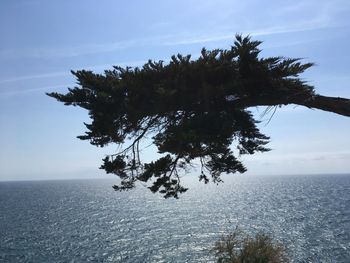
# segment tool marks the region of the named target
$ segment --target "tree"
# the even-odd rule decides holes
[[[255,106],[277,107],[289,104],[295,104],[332,112],[350,117],[350,99],[321,96],[315,93],[314,88],[299,78],[300,74],[313,65],[312,63],[303,63],[298,59],[279,57],[259,58],[261,41],[255,41],[237,34],[234,44],[229,50],[216,49],[209,51],[203,48],[198,59],[192,61],[191,56],[173,55],[169,63],[149,61],[140,68],[122,67],[115,66],[112,70],[106,70],[103,75],[84,70],[71,73],[77,78],[78,86],[69,89],[68,94],[50,93],[48,95],[67,105],[79,106],[87,110],[93,122],[86,124],[87,132],[77,138],[90,141],[92,145],[101,147],[114,143],[122,146],[122,150],[103,159],[103,163],[100,168],[121,178],[121,184],[113,186],[116,190],[132,189],[137,181],[150,182],[149,189],[153,192],[160,192],[166,197],[176,197],[187,189],[180,185],[180,172],[186,172],[196,162],[200,163],[200,181],[208,183],[210,175],[213,182],[220,182],[221,173],[242,173],[247,170],[236,155],[268,151],[267,145],[269,138],[260,132],[256,125],[258,121],[254,119],[248,108]],[[142,162],[140,145],[146,138],[150,139],[161,154],[160,158],[149,163]]]

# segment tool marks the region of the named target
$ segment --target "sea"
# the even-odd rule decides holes
[[[165,199],[159,194],[152,194],[145,185],[138,185],[136,189],[126,192],[116,192],[111,188],[116,181],[112,179],[3,182],[0,183],[0,262],[150,262],[215,262],[214,243],[238,227],[249,235],[263,232],[272,236],[274,241],[285,245],[292,262],[337,262],[350,263],[350,175],[261,176],[231,175],[224,178],[224,183],[217,185],[200,183],[197,178],[191,176],[182,178],[189,190],[177,199]]]

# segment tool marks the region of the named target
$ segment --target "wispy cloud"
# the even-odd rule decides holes
[[[226,33],[226,34],[207,36],[197,36],[193,37],[179,36],[168,36],[157,37],[153,39],[149,39],[143,40],[143,45],[144,43],[161,45],[165,46],[170,45],[176,46],[177,45],[183,45],[215,42],[233,39],[233,33]],[[71,53],[64,52],[64,48],[59,52],[54,52],[54,50],[47,50],[40,55],[48,56],[52,53],[64,55],[68,56],[70,54],[81,55],[86,54],[89,52],[105,52],[113,50],[115,48],[130,48],[134,45],[142,45],[142,40],[138,41],[123,42],[122,44],[110,44],[101,45],[95,50],[92,45],[84,48],[80,47],[73,48]],[[314,30],[324,28],[326,28],[326,25],[310,25],[308,26],[304,24],[297,27],[286,28],[280,27],[267,28],[259,30],[242,32],[244,34],[249,34],[253,36],[258,36],[297,32]],[[4,79],[0,80],[0,84],[3,84],[27,80],[60,77],[66,77],[70,75],[70,71],[51,72],[47,73],[27,75]],[[146,62],[145,60],[140,60],[138,61],[118,62],[109,64],[105,64],[85,66],[76,67],[76,69],[84,69],[97,71],[112,67],[113,65],[128,66],[139,66]],[[285,43],[287,45],[295,44],[293,45],[303,44],[306,40],[290,43]],[[35,56],[35,52],[31,54]],[[164,59],[165,62],[168,59]]]
[[[201,35],[192,37],[179,37],[177,36],[171,39],[164,41],[161,45],[183,45],[205,43],[212,42],[216,42],[220,41],[233,39],[235,33],[229,32],[222,34],[218,35],[206,36]],[[275,27],[258,30],[246,30],[238,33],[245,35],[258,36],[273,35],[275,34],[292,33],[310,31],[315,30],[329,28],[328,26],[303,26],[299,27],[290,27],[292,28],[284,27]],[[301,44],[302,42],[300,41],[293,44]]]
[[[66,88],[72,85],[70,84],[63,84],[59,85],[55,85],[42,87],[36,88],[27,89],[11,90],[1,91],[0,94],[0,99],[6,99],[10,97],[15,96],[22,94],[22,95],[25,94],[36,92],[40,92],[44,93],[46,91],[50,91],[50,92],[54,90]]]
[[[11,49],[0,50],[0,57],[10,57],[23,58],[23,57],[36,58],[74,57],[109,52],[143,46],[170,46],[194,44],[222,41],[232,39],[235,33],[235,29],[226,29],[224,33],[204,34],[206,35],[198,34],[184,34],[160,35],[152,37],[139,39],[132,39],[107,43],[93,43],[67,47],[45,47],[33,48]],[[254,36],[258,36],[288,33],[308,31],[327,28],[336,26],[328,22],[328,17],[320,16],[313,20],[301,22],[295,24],[282,27],[276,27],[262,28],[257,30],[249,29],[245,30],[239,33],[248,34]]]
[[[126,49],[130,49],[142,46],[173,46],[197,44],[204,44],[212,42],[219,42],[233,39],[236,30],[232,28],[227,28],[219,33],[200,34],[178,33],[170,35],[160,35],[147,38],[126,40],[108,43],[95,43],[80,45],[69,47],[46,47],[18,49],[10,49],[0,50],[0,57],[15,57],[19,58],[23,57],[36,58],[68,57],[81,56],[92,54],[96,54]],[[310,19],[305,19],[300,21],[285,23],[285,26],[276,26],[257,29],[246,30],[239,32],[246,35],[259,36],[264,36],[278,34],[302,32],[337,27],[337,24],[333,22],[332,18],[340,9],[334,5],[326,4],[321,5],[315,5],[320,11],[318,15]],[[59,77],[64,77],[71,74],[67,71],[51,72],[14,77],[0,80],[0,84],[15,82],[33,79],[39,79]],[[278,11],[285,12],[297,12],[305,8],[306,4],[286,6]],[[279,47],[286,45],[299,45],[312,40],[308,39],[299,40],[283,43],[274,44]],[[98,65],[89,67],[85,66],[79,68],[97,70],[111,67],[111,65]],[[139,65],[146,61],[137,61],[137,63],[133,62],[115,63],[115,65]],[[273,47],[270,44],[263,47],[265,48]]]
[[[93,54],[103,53],[126,49],[141,46],[154,45],[161,42],[169,36],[167,35],[162,35],[148,38],[123,40],[114,42],[106,43],[94,43],[65,47],[38,47],[32,48],[10,49],[0,50],[0,57],[12,57],[21,58],[25,57],[34,58],[49,58],[68,57],[72,57],[88,55]]]
[[[319,161],[326,160],[330,161],[343,160],[348,160],[350,156],[350,151],[336,151],[332,152],[315,152],[301,153],[303,152],[297,153],[290,153],[281,155],[281,154],[266,153],[258,155],[246,157],[250,161],[259,161],[263,162],[276,163],[285,161],[289,161],[306,163],[312,161]]]
[[[35,88],[18,89],[14,90],[8,89],[8,87],[5,91],[6,86],[5,85],[9,83],[14,82],[13,83],[25,80],[31,80],[49,78],[67,76],[71,75],[69,71],[55,72],[41,74],[37,74],[15,77],[17,78],[12,78],[0,80],[0,84],[5,84],[2,86],[0,86],[0,97],[5,98],[10,97],[16,95],[36,92],[43,91],[51,91],[55,89],[70,87],[75,84],[71,83],[55,85],[48,86]],[[120,62],[109,64],[104,64],[85,66],[78,67],[73,70],[86,69],[84,70],[101,71],[113,67],[113,65],[126,66],[139,66],[145,63],[145,60],[141,60],[139,61],[134,61]]]
[[[69,70],[65,71],[51,72],[48,73],[38,74],[27,75],[10,78],[0,80],[0,84],[4,84],[13,82],[17,82],[25,80],[40,79],[58,77],[63,77],[70,76],[71,74]],[[76,68],[72,70],[77,70],[81,69],[97,71],[105,70],[106,69],[111,68],[115,65],[124,66],[138,66],[146,62],[145,60],[140,60],[138,61],[119,62],[108,64],[104,64],[84,66],[74,67]]]
[[[64,71],[66,72],[61,71],[63,72],[55,72],[40,74],[28,75],[11,78],[0,80],[0,84],[1,84],[20,81],[34,79],[40,79],[56,77],[60,77],[69,75],[69,72]]]
[[[308,19],[295,22],[282,26],[276,26],[268,27],[257,29],[248,29],[238,32],[244,35],[259,36],[265,36],[278,34],[293,33],[311,31],[338,27],[338,25],[332,21],[329,13],[325,12],[320,12],[320,14],[312,19]],[[188,37],[184,36],[174,36],[161,43],[164,45],[182,45],[202,43],[215,42],[232,39],[235,33],[233,28],[230,29],[226,29],[224,33],[207,35],[200,35],[194,36],[192,35]]]

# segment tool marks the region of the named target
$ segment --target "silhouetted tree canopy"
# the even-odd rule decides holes
[[[149,61],[141,67],[115,67],[100,74],[84,70],[72,72],[77,79],[79,86],[69,89],[68,94],[51,93],[47,94],[68,105],[79,106],[87,110],[93,122],[86,124],[87,132],[77,138],[84,140],[89,140],[91,144],[101,147],[114,143],[122,146],[122,150],[103,159],[102,169],[109,173],[115,174],[121,178],[121,184],[113,187],[117,190],[126,190],[134,187],[136,181],[149,182],[151,192],[160,192],[166,197],[176,197],[187,189],[180,185],[180,174],[185,173],[195,162],[200,164],[199,179],[205,183],[209,181],[220,182],[221,173],[244,173],[246,169],[239,159],[237,155],[268,151],[267,145],[269,138],[260,132],[256,125],[258,121],[254,119],[248,108],[254,106],[277,106],[293,104],[334,112],[346,116],[350,116],[350,103],[348,99],[328,97],[317,95],[312,87],[299,78],[300,74],[313,65],[312,63],[303,63],[298,59],[279,57],[260,58],[259,54],[261,41],[254,41],[247,37],[236,35],[234,45],[228,50],[217,49],[209,51],[203,48],[198,59],[193,60],[190,55],[183,56],[179,54],[172,56],[169,63]],[[142,163],[140,145],[147,137],[156,146],[162,157],[149,163]]]

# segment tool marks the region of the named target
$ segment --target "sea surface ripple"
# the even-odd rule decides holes
[[[224,183],[217,186],[213,184],[205,185],[190,177],[184,179],[190,190],[181,196],[179,200],[164,199],[158,194],[152,194],[145,186],[140,186],[135,190],[127,192],[116,192],[111,188],[114,180],[78,180],[56,181],[7,182],[0,183],[0,262],[172,262],[214,262],[212,247],[216,240],[238,226],[251,235],[261,231],[271,234],[275,240],[288,246],[288,253],[294,262],[350,262],[350,175],[296,176],[237,176],[225,177]]]

